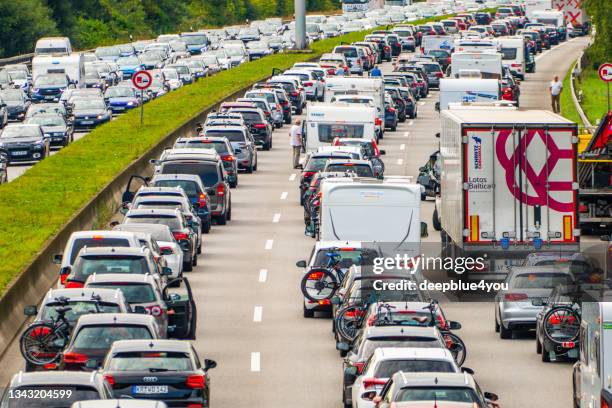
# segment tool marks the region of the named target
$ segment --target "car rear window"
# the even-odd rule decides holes
[[[173,216],[168,216],[149,214],[132,214],[127,216],[124,220],[125,223],[139,223],[158,224],[167,225],[171,231],[183,229],[180,221],[177,217]]]
[[[236,131],[226,130],[216,130],[210,129],[212,130],[207,130],[205,134],[206,136],[223,137],[227,138],[231,142],[245,142],[246,140],[245,134],[241,131],[237,130]]]
[[[169,371],[193,371],[193,366],[190,357],[187,353],[177,352],[147,352],[141,352],[119,353],[112,357],[107,369],[111,371],[144,371],[148,372]]]
[[[518,275],[514,278],[511,287],[518,289],[552,289],[559,285],[564,285],[571,284],[572,280],[570,274],[560,273],[527,273]]]
[[[319,142],[330,143],[337,137],[342,138],[363,138],[364,132],[364,125],[354,125],[332,124],[318,124]]]
[[[126,283],[119,282],[117,283],[98,283],[88,284],[88,287],[106,288],[113,289],[119,289],[123,292],[124,296],[129,303],[148,303],[157,301],[153,288],[149,284],[141,283]]]
[[[379,378],[389,378],[398,371],[413,372],[447,372],[451,373],[456,371],[453,366],[449,361],[423,360],[387,360],[381,362],[376,369],[374,377]]]
[[[155,187],[176,187],[178,186],[182,188],[190,199],[199,196],[200,193],[198,184],[196,182],[187,180],[157,180],[154,184]]]
[[[336,47],[334,51],[334,53],[340,53],[344,54],[346,58],[357,58],[357,52],[355,48],[349,47]]]
[[[421,401],[434,401],[438,402],[449,401],[453,402],[464,403],[468,406],[481,406],[479,400],[472,389],[465,387],[445,387],[435,386],[433,387],[408,387],[400,389],[394,401],[398,402]]]
[[[4,408],[70,408],[76,401],[97,400],[103,397],[96,389],[92,387],[69,384],[47,384],[45,385],[37,385],[17,387],[12,389],[12,395],[26,395],[28,398],[11,398],[11,392],[5,393],[1,406]]]
[[[181,209],[182,207],[181,203],[176,202],[156,201],[149,201],[145,202],[140,202],[136,204],[135,208],[140,209]]]
[[[246,122],[249,124],[254,123],[258,123],[262,122],[262,119],[259,113],[257,112],[236,111],[236,112],[241,114]]]
[[[512,60],[516,59],[517,55],[517,49],[515,48],[503,48],[499,51],[502,55],[502,60]]]
[[[396,337],[390,336],[391,337],[368,339],[362,344],[362,350],[359,354],[365,358],[369,358],[374,353],[375,349],[383,347],[399,347],[406,348],[404,347],[417,348],[437,348],[441,347],[441,343],[438,338],[419,336],[400,336]]]
[[[224,142],[220,141],[211,141],[193,140],[182,142],[176,144],[175,147],[181,148],[204,148],[208,149],[213,148],[217,151],[217,153],[223,154],[227,154],[228,152],[227,146]]]
[[[371,167],[367,165],[363,164],[358,164],[346,163],[344,164],[336,164],[328,165],[325,170],[327,172],[341,172],[350,171],[356,173],[360,177],[373,177],[373,173]]]
[[[441,72],[441,69],[439,65],[435,64],[422,64],[423,67],[427,73],[440,72]]]
[[[94,325],[82,327],[78,332],[73,342],[74,349],[97,349],[102,350],[109,349],[115,341],[121,340],[142,339],[153,339],[152,334],[146,326],[134,325],[124,325],[117,324],[113,325]]]
[[[172,162],[163,164],[161,171],[162,174],[194,174],[199,176],[203,184],[207,187],[211,187],[219,182],[219,177],[217,165],[216,163],[204,162]]]
[[[322,170],[327,162],[327,161],[331,159],[333,157],[313,157],[308,160],[306,167],[305,166],[304,171],[316,172]]]
[[[93,237],[91,238],[81,238],[75,239],[72,247],[72,251],[70,255],[70,264],[73,264],[79,252],[83,247],[87,246],[88,248],[95,247],[128,247],[131,245],[127,239],[119,238],[115,238]]]
[[[95,302],[91,300],[81,300],[79,301],[68,301],[68,307],[72,308],[65,315],[69,322],[76,322],[79,316],[92,313],[117,313],[121,312],[120,305],[106,302],[98,302],[97,307]],[[42,320],[51,320],[56,318],[57,316],[56,308],[65,306],[57,303],[49,303],[44,305],[42,316]]]
[[[85,255],[76,260],[73,270],[74,274],[78,276],[88,276],[96,273],[100,274],[117,273],[142,274],[150,272],[145,258],[137,256],[89,256]]]

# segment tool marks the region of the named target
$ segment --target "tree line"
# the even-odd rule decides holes
[[[69,36],[75,49],[87,49],[129,40],[130,36],[136,39],[152,38],[160,34],[229,25],[271,16],[290,16],[293,12],[294,0],[18,0],[0,0],[0,58],[31,52],[37,39],[41,37],[56,35]],[[339,8],[339,0],[307,0],[307,11],[329,11]]]

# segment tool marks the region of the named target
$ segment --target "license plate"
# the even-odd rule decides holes
[[[118,110],[123,110],[126,108],[122,106],[116,106],[114,107],[113,108],[113,109]]]
[[[44,99],[48,100],[52,100],[55,99],[55,96],[51,95],[47,95],[49,96],[45,96]]]
[[[88,124],[92,124],[95,122],[91,121],[81,121],[81,124],[88,125]]]
[[[134,385],[133,388],[133,393],[136,394],[164,394],[168,393],[168,386],[166,385]]]
[[[28,154],[28,151],[12,151],[11,154],[13,156],[24,156]]]
[[[65,139],[62,137],[53,137],[52,140],[55,141],[62,141]]]

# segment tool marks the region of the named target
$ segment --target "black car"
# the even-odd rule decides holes
[[[210,136],[206,137],[201,137],[179,138],[175,143],[174,147],[197,148],[202,148],[215,149],[221,158],[224,168],[227,173],[228,180],[230,187],[235,188],[238,184],[238,166],[236,157],[232,145],[226,137],[219,137]]]
[[[251,134],[255,140],[256,144],[262,146],[264,150],[270,150],[272,147],[272,126],[267,120],[263,111],[258,108],[233,108],[228,111],[231,113],[240,113],[243,117],[245,122],[248,126]]]
[[[72,126],[69,126],[61,115],[55,115],[51,114],[49,115],[36,115],[25,120],[24,124],[31,124],[40,125],[43,131],[44,135],[49,141],[51,147],[64,147],[73,141],[73,131]]]
[[[6,104],[6,108],[8,117],[8,120],[23,120],[25,116],[26,111],[30,104],[30,101],[26,94],[22,90],[18,89],[7,89],[0,92],[0,98],[3,103]]]
[[[560,42],[560,37],[556,27],[552,26],[548,26],[545,28],[545,32],[549,37],[549,42],[553,45],[558,45]]]
[[[385,91],[390,95],[395,105],[395,109],[397,110],[398,118],[399,122],[405,122],[407,117],[407,108],[406,103],[399,91],[398,88],[392,87],[385,87]]]
[[[59,101],[62,93],[70,87],[74,87],[74,84],[66,74],[47,74],[45,75],[40,75],[35,79],[32,90],[31,97],[36,102],[50,102]]]
[[[42,130],[40,126],[31,124],[10,124],[5,127],[0,135],[0,151],[6,154],[10,163],[19,162],[40,161],[49,155],[50,147],[49,139],[45,138]]]
[[[451,64],[451,53],[446,50],[428,50],[425,54],[425,56],[432,56],[435,62],[439,64],[443,71],[446,71],[447,67]]]
[[[397,110],[394,104],[385,102],[385,127],[393,131],[396,131],[398,123],[398,117]]]
[[[474,14],[474,18],[477,24],[480,25],[488,25],[492,20],[491,16],[489,13],[483,12],[479,12]]]
[[[215,368],[217,364],[212,360],[206,359],[202,362],[190,342],[175,340],[122,340],[114,343],[105,360],[102,370],[105,379],[111,384],[115,398],[131,398],[164,401],[169,407],[199,407],[206,408],[210,407],[210,388],[211,384],[209,370]]]
[[[112,112],[107,106],[103,98],[97,99],[78,99],[74,101],[72,112],[75,128],[92,128],[110,121],[112,116]]]

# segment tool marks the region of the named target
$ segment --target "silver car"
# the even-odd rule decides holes
[[[547,302],[551,292],[557,285],[567,285],[573,282],[574,278],[567,266],[548,265],[543,266],[515,267],[511,268],[505,281],[507,288],[498,292],[495,298],[495,327],[501,338],[506,339],[512,338],[513,330],[530,330],[535,329],[537,316]]]

